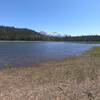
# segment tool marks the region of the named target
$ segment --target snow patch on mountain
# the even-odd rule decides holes
[[[61,37],[66,36],[63,34],[55,32],[50,32],[52,33],[41,31],[40,34],[47,35],[48,36]]]

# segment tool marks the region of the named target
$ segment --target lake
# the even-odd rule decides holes
[[[61,60],[67,57],[81,54],[83,52],[90,49],[91,48],[99,44],[90,44],[76,43],[60,42],[0,42],[0,67],[2,67],[6,65],[6,64],[10,64],[16,66],[32,66],[30,65],[35,64],[43,62],[57,60]]]

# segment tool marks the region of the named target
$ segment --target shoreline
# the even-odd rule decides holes
[[[30,41],[18,40],[0,40],[0,42],[62,42],[71,43],[75,43],[88,44],[100,44],[100,40],[99,42],[97,41],[91,41],[87,42],[85,41]]]
[[[50,60],[42,62],[32,64],[28,65],[25,65],[21,66],[23,65],[17,66],[15,66],[11,64],[4,65],[4,67],[1,67],[0,70],[4,69],[3,70],[8,69],[12,68],[10,69],[16,68],[14,69],[18,69],[22,68],[20,69],[25,68],[37,68],[42,66],[40,65],[51,64],[55,63],[53,64],[57,63],[61,62],[61,63],[67,60],[68,60],[81,57],[82,56],[83,56],[91,51],[97,47],[100,47],[100,46],[95,46],[86,51],[78,55],[69,56],[62,59],[56,60]]]
[[[43,42],[41,41],[0,41],[1,42]]]
[[[24,68],[33,67],[37,67],[38,66],[39,67],[44,64],[48,64],[52,63],[63,62],[67,60],[65,59],[70,59],[80,57],[87,53],[93,49],[99,46],[95,46],[93,47],[88,50],[84,51],[84,52],[77,55],[68,56],[62,59],[54,60],[50,60],[36,63],[28,65],[22,65],[18,66],[18,65],[15,66],[11,64],[5,64],[3,68],[2,66],[0,69],[11,68],[17,68],[15,69],[20,68]],[[40,40],[40,42],[41,42],[41,41]]]
[[[0,90],[1,90],[0,94],[0,99],[5,99],[11,98],[8,100],[72,100],[70,99],[75,100],[73,99],[80,100],[95,100],[100,99],[100,46],[93,48],[90,50],[79,56],[76,56],[68,58],[62,61],[49,62],[38,65],[34,65],[37,67],[29,67],[31,66],[24,68],[9,68],[2,70],[0,70]]]

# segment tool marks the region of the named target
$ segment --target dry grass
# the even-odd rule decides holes
[[[97,47],[95,48],[81,56],[68,58],[62,61],[57,62],[53,62],[42,64],[36,66],[24,68],[7,68],[0,71],[0,100],[100,100],[100,47]]]

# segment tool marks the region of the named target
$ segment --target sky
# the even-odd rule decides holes
[[[57,32],[62,34],[71,35],[100,35],[100,0],[0,0],[0,25],[11,26],[13,26],[23,28],[29,28],[38,31],[43,31],[51,33],[53,32]]]

